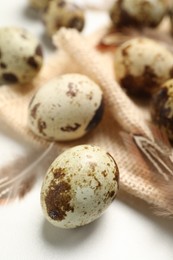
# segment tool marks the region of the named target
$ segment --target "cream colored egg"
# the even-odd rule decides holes
[[[116,77],[119,82],[123,88],[125,88],[128,93],[135,94],[141,94],[145,93],[150,94],[154,93],[156,89],[158,89],[165,81],[173,76],[173,57],[172,53],[168,51],[165,47],[158,43],[152,40],[145,38],[135,38],[127,41],[123,44],[116,50],[114,58],[115,70]]]
[[[39,89],[31,101],[29,108],[29,128],[37,135],[47,140],[66,141],[76,139],[81,137],[96,126],[101,120],[103,112],[103,96],[100,87],[86,76],[79,74],[66,74],[51,80]]]
[[[14,83],[27,83],[31,81],[38,73],[42,67],[43,59],[42,50],[41,46],[36,38],[31,33],[24,29],[13,27],[4,27],[0,29],[0,81],[11,84]]]
[[[113,24],[117,27],[133,25],[132,26],[142,27],[145,26],[154,27],[158,25],[162,20],[165,15],[167,14],[168,8],[168,1],[166,0],[117,0],[112,7],[110,14]]]
[[[42,10],[47,7],[48,3],[52,0],[29,0],[29,2],[30,6],[39,10]]]
[[[93,221],[102,215],[102,214],[114,199],[118,191],[119,177],[119,173],[117,165],[115,161],[111,155],[97,146],[87,145],[80,145],[67,150],[57,157],[48,170],[43,182],[41,192],[41,203],[44,214],[48,221],[54,225],[63,228],[73,228],[87,224]]]
[[[43,15],[43,20],[45,25],[46,31],[49,36],[51,36],[58,31],[61,27],[74,28],[78,30],[78,31],[82,31],[85,23],[84,11],[81,9],[75,4],[74,3],[62,0],[52,0],[46,9]]]

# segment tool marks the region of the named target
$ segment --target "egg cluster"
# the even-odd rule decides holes
[[[143,36],[138,36],[126,41],[116,48],[114,56],[114,60],[115,76],[120,85],[130,97],[148,98],[148,103],[151,103],[151,119],[161,128],[167,133],[168,137],[172,142],[173,139],[173,129],[172,125],[173,119],[173,105],[172,90],[173,82],[172,84],[173,74],[173,55],[172,51],[162,44],[155,40],[152,40]],[[110,11],[110,17],[115,31],[125,32],[130,27],[137,31],[141,31],[146,27],[155,28],[161,24],[163,18],[167,17],[169,18],[170,32],[173,33],[173,6],[172,1],[158,0],[116,0],[114,3]]]
[[[44,178],[41,190],[41,205],[46,219],[54,225],[63,228],[73,228],[87,224],[100,217],[116,196],[119,186],[119,172],[117,164],[111,154],[97,146],[84,144],[70,148],[58,156],[50,166]],[[28,130],[30,134],[47,142],[65,142],[79,139],[91,132],[98,126],[102,119],[104,111],[104,95],[99,85],[87,76],[78,73],[60,75],[46,82],[33,96],[28,105]],[[169,138],[173,141],[173,54],[164,46],[153,40],[143,37],[136,37],[125,42],[115,49],[114,59],[115,75],[121,87],[131,96],[147,96],[152,97],[152,120],[165,129]],[[39,72],[43,63],[42,48],[37,39],[29,32],[20,28],[6,27],[0,29],[0,81],[11,84],[16,83],[22,84],[31,82]],[[124,27],[131,26],[140,29],[144,27],[155,27],[159,25],[165,16],[169,14],[173,32],[173,9],[166,0],[116,0],[110,11],[111,22],[114,28],[121,31]],[[46,33],[50,37],[58,31],[61,27],[72,28],[82,31],[85,23],[84,11],[70,1],[56,0],[29,0],[30,6],[39,12],[45,25]]]

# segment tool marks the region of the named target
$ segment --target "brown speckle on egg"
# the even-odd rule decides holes
[[[67,96],[73,97],[72,98],[76,96],[79,91],[77,88],[77,86],[75,86],[71,81],[68,85],[68,91],[66,92],[67,94]]]
[[[47,126],[45,121],[43,121],[40,117],[38,120],[38,126],[39,132],[43,135],[47,135],[44,133],[44,129],[45,130]]]
[[[54,180],[53,180],[50,185],[49,191],[47,193],[45,199],[45,201],[47,212],[50,218],[54,220],[62,221],[66,216],[67,212],[72,211],[73,213],[73,208],[70,204],[71,198],[71,187],[68,182],[62,181],[57,184],[56,184]]]
[[[66,4],[66,2],[64,1],[60,1],[57,3],[58,7],[64,7]]]
[[[35,50],[35,54],[39,56],[43,57],[43,53],[41,45],[40,44],[38,45],[37,46]]]
[[[79,31],[83,31],[82,30],[84,26],[84,20],[82,18],[78,17],[73,17],[68,23],[67,27],[70,28],[75,28]]]
[[[39,68],[39,66],[36,61],[34,57],[29,57],[27,60],[27,62],[32,68],[37,69]]]
[[[0,66],[2,69],[6,69],[7,67],[8,66],[4,63],[2,62],[1,61]]]
[[[18,81],[18,79],[16,75],[12,73],[8,72],[9,73],[3,73],[2,76],[3,80],[7,81],[5,82],[13,83],[17,83]]]
[[[81,125],[77,123],[75,123],[74,126],[67,125],[67,126],[59,128],[61,129],[61,131],[66,132],[72,132],[77,130]]]

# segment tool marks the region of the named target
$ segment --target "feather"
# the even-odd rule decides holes
[[[123,141],[131,156],[135,163],[138,162],[139,171],[144,171],[151,176],[155,175],[155,182],[158,186],[160,191],[164,194],[164,199],[167,205],[169,205],[168,209],[154,208],[155,213],[162,216],[173,217],[173,153],[172,148],[168,140],[164,131],[160,129],[156,126],[149,124],[149,128],[150,128],[154,138],[153,141],[144,135],[140,134],[130,134],[122,132],[121,135]]]
[[[52,143],[43,151],[35,151],[30,154],[26,156],[22,156],[11,162],[6,165],[0,169],[0,205],[8,203],[18,198],[24,197],[31,189],[39,176],[46,171],[50,163],[54,159],[56,152],[54,143]]]
[[[169,51],[173,52],[173,41],[172,37],[170,33],[166,31],[162,31],[149,28],[144,28],[140,30],[136,28],[130,27],[126,27],[119,30],[121,31],[117,31],[113,28],[110,28],[106,34],[101,38],[99,44],[98,42],[97,48],[101,50],[112,50],[126,41],[136,37],[146,37],[155,40],[165,46]]]

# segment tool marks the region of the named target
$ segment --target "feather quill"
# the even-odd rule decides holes
[[[173,52],[173,39],[170,33],[166,31],[162,31],[160,34],[160,31],[154,29],[146,28],[142,29],[144,30],[139,30],[135,28],[129,27],[121,29],[121,31],[115,31],[115,29],[114,28],[110,28],[110,29],[101,39],[97,47],[102,50],[113,50],[118,46],[125,42],[126,41],[136,37],[146,37],[154,40],[161,43],[163,45],[172,52]]]
[[[121,134],[122,139],[131,156],[132,160],[137,161],[139,170],[144,171],[152,176],[155,175],[157,184],[161,191],[163,192],[165,200],[169,206],[169,209],[167,210],[159,208],[155,208],[154,211],[159,215],[173,218],[173,153],[171,145],[170,145],[165,133],[163,130],[159,130],[156,126],[150,125],[149,126],[155,140],[152,140],[147,137],[143,135],[137,134],[130,134],[123,132]]]
[[[24,197],[31,189],[35,183],[37,178],[42,174],[45,173],[51,161],[54,159],[56,152],[54,143],[52,143],[43,151],[33,151],[30,155],[22,156],[11,162],[6,165],[0,169],[0,205],[8,203],[18,198]]]

